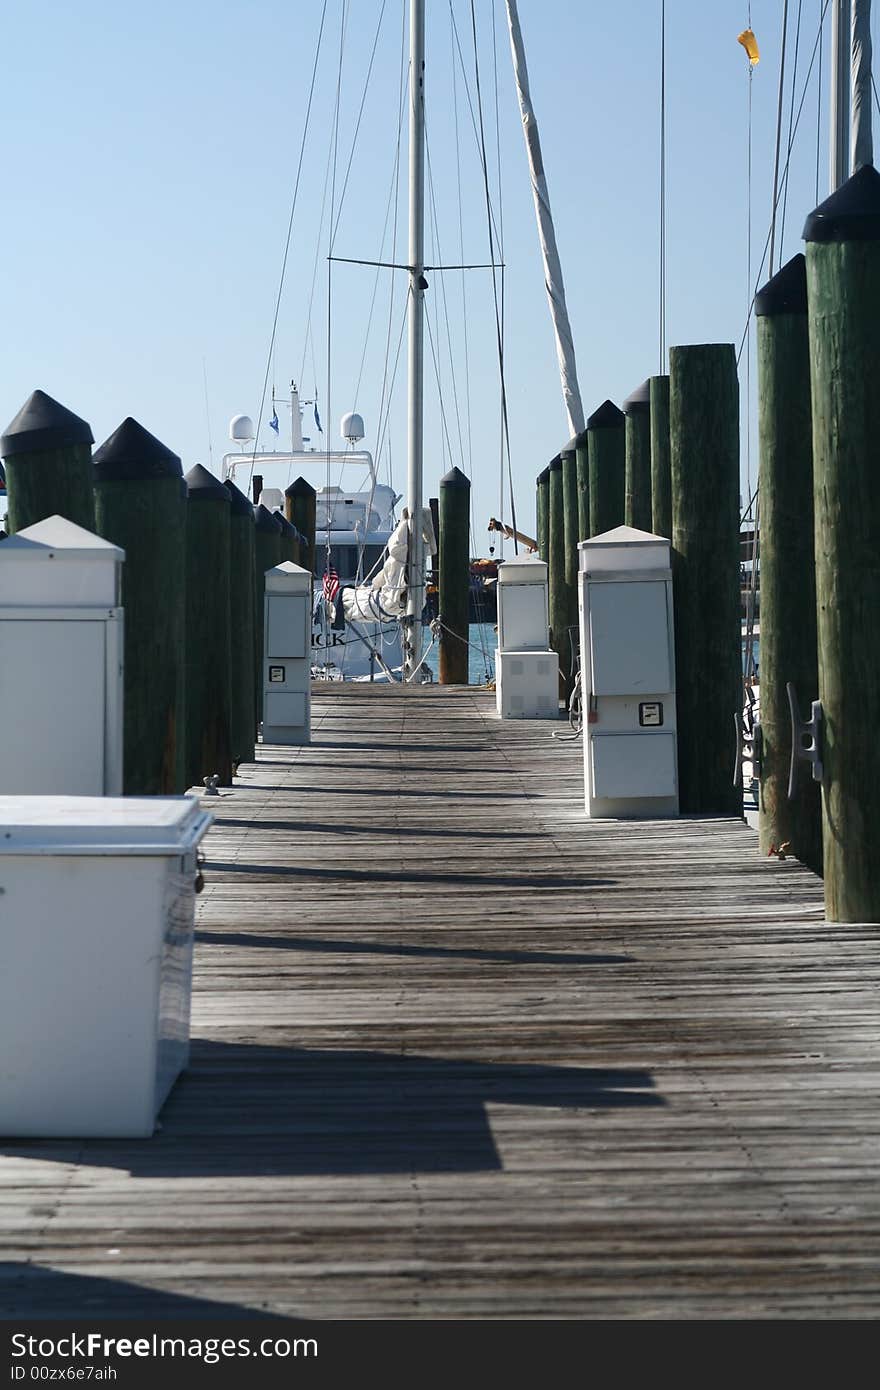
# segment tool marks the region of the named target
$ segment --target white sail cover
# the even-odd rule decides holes
[[[871,0],[853,0],[852,8],[851,97],[852,171],[873,163],[871,73],[872,69]]]
[[[555,334],[565,407],[572,437],[584,430],[584,416],[578,382],[573,340],[567,311],[561,265],[557,247],[537,123],[531,100],[527,67],[517,9],[516,0],[507,0],[507,12],[515,77],[518,93],[530,172],[545,274],[545,282]]]
[[[341,596],[345,621],[353,622],[398,620],[406,614],[406,571],[409,543],[409,529],[408,516],[406,512],[387,542],[388,555],[383,566],[368,584],[343,589]],[[432,555],[437,552],[430,509],[422,509],[422,536],[425,543],[425,552]]]

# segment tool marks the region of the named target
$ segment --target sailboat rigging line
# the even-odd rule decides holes
[[[382,0],[379,16],[374,37],[353,136],[336,215],[336,219],[332,229],[331,240],[331,249],[335,240],[347,189],[359,133],[378,42],[387,2],[387,0]]]
[[[496,159],[497,185],[499,216],[499,245],[502,264],[501,277],[501,327],[502,341],[505,341],[506,287],[504,268],[504,227],[499,105],[499,89],[497,51],[497,7],[496,0],[492,0],[491,15]],[[503,525],[505,516],[504,447],[503,432],[499,431],[499,517]],[[499,535],[500,559],[504,558],[504,530]]]
[[[405,111],[405,96],[406,86],[404,79],[405,51],[401,48],[401,74],[399,91],[397,137],[390,184],[379,248],[380,254],[384,250],[392,208],[394,206],[394,223],[392,237],[392,256],[395,252],[396,244],[398,201],[395,195],[399,185],[400,159],[403,119]],[[371,332],[373,317],[383,263],[377,262],[362,352],[356,385],[351,402],[351,410],[356,411]]]
[[[822,71],[823,53],[820,45],[819,58],[817,102],[816,158],[815,175],[815,204],[818,205],[819,199],[820,162],[821,140],[822,102]],[[821,10],[822,0],[819,0]]]
[[[753,66],[750,62],[748,72],[747,203],[747,296],[750,292],[752,283],[752,147],[753,113],[752,91],[753,87]],[[746,437],[746,458],[747,490],[751,490],[751,367],[752,347],[750,339],[746,347],[746,410],[745,415]],[[772,246],[775,221],[775,197],[774,200],[774,217],[770,232],[770,241]],[[752,297],[747,320],[747,333],[751,320],[751,305],[754,301]]]
[[[794,112],[799,52],[803,0],[798,0],[793,68],[791,87],[791,96],[789,112],[787,140],[790,144]],[[789,181],[787,173],[783,180],[783,192],[782,211],[780,231],[780,264],[784,255],[784,237]]]
[[[209,461],[213,473],[213,456],[212,439],[208,393],[208,388],[206,364],[206,359],[203,354],[202,360],[204,393],[209,456]]]
[[[407,18],[407,0],[402,0],[398,92],[398,123],[392,183],[393,208],[391,243],[391,256],[396,257],[398,244],[402,129],[409,91],[409,65],[406,46]],[[390,417],[391,401],[402,339],[407,316],[408,296],[404,295],[404,316],[396,351],[394,371],[387,403],[387,415],[385,408],[396,289],[396,277],[392,275],[389,279],[389,298],[382,381],[377,418],[377,470],[381,459],[385,428]],[[366,537],[365,533],[359,546],[356,578],[359,583],[365,551]],[[369,508],[371,509],[378,475],[376,470],[372,476]],[[389,441],[387,470],[389,486],[391,483],[390,442]],[[380,271],[377,267],[375,285],[378,285]],[[384,230],[380,253],[385,245]],[[361,385],[359,373],[358,392]],[[356,401],[352,408],[357,409]]]
[[[480,136],[472,99],[460,40],[451,0],[450,1],[450,15],[453,33],[458,56],[463,85],[468,104],[469,111],[477,149],[478,157],[481,157]],[[494,210],[492,210],[491,215],[494,227]]]
[[[461,170],[461,145],[458,112],[457,79],[455,56],[454,16],[450,0],[450,42],[456,169],[458,224],[458,243],[460,259],[464,262],[463,208]],[[473,476],[473,456],[468,324],[466,283],[468,279],[462,269],[461,276],[462,318],[465,383],[466,433],[468,445],[468,477]]]
[[[497,279],[494,267],[496,259],[491,201],[488,174],[477,41],[475,6],[474,0],[470,0],[471,21],[474,55],[475,79],[479,120],[480,147],[487,215],[487,226],[489,241],[490,260],[493,264],[492,277],[500,383],[503,436],[507,457],[512,524],[515,554],[518,554],[517,525],[511,463],[507,401],[504,362],[504,347],[501,326]]]
[[[660,375],[666,371],[666,11],[665,0],[661,1],[661,32],[660,41],[661,60],[660,89],[660,157],[659,164],[660,186],[659,242],[659,321]]]
[[[426,264],[421,268],[427,273],[488,269],[504,269],[504,261],[497,261],[493,263],[460,264],[448,265],[434,265]],[[414,268],[404,263],[335,256],[329,256],[328,259],[337,262],[382,268],[403,270],[412,273]]]
[[[452,334],[450,324],[447,293],[445,280],[440,282],[446,333],[447,349],[448,353],[458,437],[460,461],[464,472],[464,451],[458,389],[452,345]],[[426,126],[425,145],[433,240],[439,257],[442,261],[442,257],[432,165],[430,155],[430,145]]]
[[[822,8],[817,35],[814,44],[808,70],[804,82],[783,171],[783,180],[787,175],[792,151],[817,54],[820,50],[820,44],[825,17],[831,0],[822,0]],[[740,342],[736,360],[739,365],[747,337],[756,294],[761,285],[763,273],[770,242],[770,231],[768,230],[761,261],[754,285],[745,325]]]
[[[785,63],[787,40],[788,0],[784,0],[783,9],[782,32],[778,89],[776,135],[775,144],[772,209],[771,214],[771,235],[769,269],[771,278],[774,274],[776,230],[776,217],[779,198],[779,163],[781,142]]]
[[[329,572],[331,561],[331,527],[333,508],[329,505],[331,456],[330,436],[332,416],[331,387],[332,317],[332,262],[329,258],[333,248],[334,216],[336,209],[336,186],[340,111],[346,28],[349,10],[347,0],[343,0],[340,30],[340,38],[332,142],[333,154],[330,193],[330,212],[328,229],[326,352],[326,419],[327,425],[326,444],[325,488],[328,495],[326,513],[325,572]],[[325,631],[325,650],[326,644],[327,605],[322,603]]]
[[[442,436],[445,440],[447,454],[451,467],[454,459],[443,400],[443,391],[439,365],[435,346],[434,335],[431,325],[430,313],[425,314],[429,342],[437,387],[440,418],[442,429]]]
[[[385,438],[390,418],[391,405],[396,379],[403,339],[407,323],[409,292],[408,288],[404,298],[403,310],[390,383],[385,397],[385,381],[383,377],[384,416],[380,404],[380,417],[377,426],[377,458],[381,456],[381,451],[385,443]],[[390,464],[389,466],[389,482],[390,480]]]
[[[278,289],[276,297],[271,335],[252,456],[247,489],[250,494],[256,456],[259,448],[259,438],[274,347],[283,288],[291,241],[306,143],[310,121],[315,84],[322,42],[328,0],[324,0],[315,52],[293,193]]]

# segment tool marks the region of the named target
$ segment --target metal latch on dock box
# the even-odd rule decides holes
[[[285,683],[286,675],[284,665],[271,665],[269,668],[269,683]]]

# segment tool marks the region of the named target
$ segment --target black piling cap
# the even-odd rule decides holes
[[[650,379],[647,379],[624,400],[622,408],[625,416],[641,413],[647,413],[650,409]]]
[[[569,449],[583,449],[587,447],[587,431],[585,428],[571,440],[568,446]]]
[[[799,252],[790,260],[758,291],[755,300],[755,316],[776,316],[786,314],[807,314],[807,295],[806,264],[805,256]]]
[[[802,235],[807,242],[838,242],[872,240],[880,240],[880,173],[871,165],[864,165],[808,215]]]
[[[549,473],[559,470],[561,467],[561,458],[558,453],[550,462],[546,471]]]
[[[285,497],[297,497],[301,496],[312,497],[316,497],[316,490],[304,477],[299,477],[286,488],[285,493]]]
[[[299,534],[295,528],[279,510],[275,514],[279,521],[282,535],[291,538],[296,539]]]
[[[268,533],[280,533],[282,529],[279,518],[281,514],[269,510],[261,503],[254,507],[255,526],[256,532],[263,534]]]
[[[549,478],[550,470],[548,465],[537,477],[535,484],[539,486],[549,483]]]
[[[587,430],[602,428],[619,427],[624,424],[624,413],[611,401],[606,399],[587,420]]]
[[[561,459],[573,456],[576,452],[576,445],[573,440],[562,446],[559,452],[559,457]]]
[[[69,448],[81,444],[92,444],[94,438],[89,424],[42,391],[36,389],[0,437],[0,455],[7,458],[21,454]]]
[[[231,516],[244,516],[253,521],[254,517],[254,509],[248,498],[234,483],[231,479],[226,479],[223,484],[229,495],[231,506]]]
[[[451,487],[461,489],[470,489],[470,481],[464,473],[456,465],[451,470],[441,477],[440,482],[440,488],[447,488]]]
[[[230,500],[230,494],[218,478],[201,465],[196,465],[185,474],[188,501],[217,501],[222,500],[228,504]]]
[[[182,477],[181,459],[130,416],[128,417],[96,451],[93,458],[96,481],[129,481],[170,477]]]

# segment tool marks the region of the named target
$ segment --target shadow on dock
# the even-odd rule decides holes
[[[263,877],[267,879],[321,880],[348,885],[362,883],[400,884],[405,883],[471,887],[489,885],[493,887],[541,891],[556,889],[571,891],[616,887],[618,880],[576,874],[543,874],[533,871],[520,874],[503,874],[496,872],[491,864],[482,872],[444,872],[439,869],[413,870],[395,866],[379,869],[363,869],[346,866],[342,868],[311,865],[297,865],[261,864],[248,861],[228,862],[210,859],[207,864],[208,871],[214,873]]]
[[[217,932],[195,931],[195,941],[200,944],[300,951],[306,953],[383,955],[398,958],[422,958],[490,962],[525,966],[548,965],[565,967],[626,964],[631,963],[637,958],[627,954],[587,954],[457,947],[426,946],[358,940],[307,938],[291,936],[276,936],[231,931]]]
[[[0,1153],[37,1160],[122,1169],[143,1178],[216,1176],[226,1178],[283,1175],[356,1175],[406,1173],[468,1173],[500,1170],[503,1166],[493,1138],[486,1108],[488,1104],[577,1110],[665,1106],[649,1072],[638,1069],[606,1069],[526,1064],[510,1065],[355,1050],[326,1050],[222,1043],[195,1039],[190,1068],[179,1080],[161,1114],[161,1129],[149,1140],[65,1140],[1,1142]]]
[[[216,1335],[216,1321],[257,1320],[273,1323],[277,1316],[251,1307],[185,1295],[101,1276],[87,1276],[23,1262],[0,1262],[0,1320],[33,1320],[105,1318],[173,1319],[203,1319],[211,1322],[210,1335]],[[189,1327],[187,1336],[199,1335],[195,1329]],[[158,1335],[173,1335],[156,1328]]]

